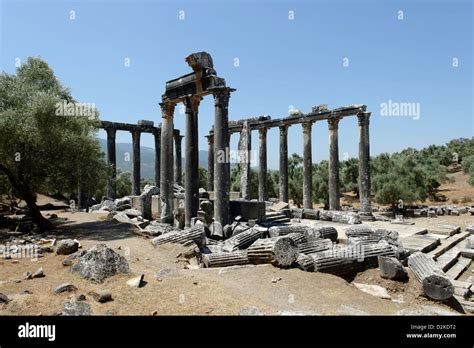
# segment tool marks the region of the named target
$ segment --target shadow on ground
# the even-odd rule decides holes
[[[66,238],[87,239],[99,241],[108,241],[129,238],[133,236],[132,227],[126,224],[119,224],[109,221],[97,221],[80,223],[76,222],[73,223],[69,221],[57,221],[54,223],[56,228],[54,233],[57,237]]]

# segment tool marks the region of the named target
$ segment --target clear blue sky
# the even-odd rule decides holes
[[[189,53],[204,50],[212,54],[217,73],[226,79],[228,85],[237,89],[230,99],[229,119],[238,119],[264,114],[277,118],[287,115],[290,105],[308,113],[312,105],[327,104],[332,108],[357,103],[365,103],[372,112],[371,129],[371,153],[392,152],[408,147],[419,148],[433,143],[442,144],[454,138],[473,136],[473,6],[471,0],[421,1],[416,0],[378,1],[182,1],[21,1],[1,0],[1,70],[14,73],[16,57],[23,61],[29,56],[40,56],[48,62],[64,85],[68,86],[77,100],[96,104],[104,120],[136,123],[140,118],[161,122],[159,104],[166,80],[177,77],[190,71],[184,59]],[[348,117],[340,123],[340,155],[357,156],[357,121]],[[388,101],[420,103],[420,117],[417,121],[410,117],[381,117],[380,104]],[[327,158],[328,148],[327,122],[320,122],[313,125],[313,162]],[[212,97],[207,97],[201,104],[199,120],[200,149],[207,150],[206,135],[213,122]],[[278,167],[278,129],[268,133],[268,150],[269,169]],[[301,126],[293,126],[289,133],[289,152],[302,153]],[[184,131],[184,115],[175,113],[175,127]],[[141,145],[153,147],[152,135],[143,135]],[[130,134],[120,132],[118,142],[131,142]],[[231,143],[233,149],[237,147],[238,135],[233,135]],[[257,150],[258,138],[254,131],[253,144]],[[130,58],[130,67],[124,67],[124,58]],[[343,67],[343,58],[349,58],[349,67]],[[239,58],[240,67],[234,67],[234,58]],[[75,11],[75,20],[70,20],[70,11]],[[294,19],[289,21],[289,11],[294,11]],[[459,67],[453,67],[453,58],[457,58]],[[179,20],[180,11],[184,11],[185,19]],[[398,20],[400,9],[405,19]]]

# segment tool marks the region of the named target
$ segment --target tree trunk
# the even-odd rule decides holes
[[[20,198],[24,199],[29,209],[29,214],[34,222],[37,224],[38,228],[42,231],[52,230],[54,227],[52,223],[44,217],[42,215],[36,203],[36,199],[34,195],[26,184],[23,184],[21,178],[18,180],[8,168],[0,164],[0,171],[5,173],[11,185],[15,191],[20,193],[21,197]]]
[[[21,188],[22,197],[25,201],[27,205],[29,210],[29,214],[34,222],[36,223],[41,231],[45,231],[52,230],[54,227],[52,223],[42,215],[40,210],[36,204],[36,200],[33,194],[29,190],[28,188]]]

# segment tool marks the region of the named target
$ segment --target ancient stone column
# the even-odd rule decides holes
[[[175,147],[174,168],[174,180],[176,184],[181,185],[182,185],[182,158],[181,145],[183,136],[180,135],[179,130],[173,133]]]
[[[186,107],[185,130],[185,214],[185,227],[191,227],[191,218],[196,217],[199,206],[199,187],[198,148],[198,107],[202,98],[198,96],[185,97],[184,103]]]
[[[228,131],[228,105],[230,93],[235,90],[228,87],[216,87],[211,90],[214,96],[215,106],[214,129],[214,191],[215,195],[214,206],[214,220],[223,227],[229,223],[229,176],[228,176],[230,164],[228,156],[228,145],[229,140]]]
[[[280,146],[279,169],[279,195],[280,201],[288,202],[289,198],[288,189],[288,126],[280,126]]]
[[[360,211],[368,215],[372,215],[371,200],[371,192],[370,169],[369,123],[371,113],[369,112],[358,113],[359,143],[359,189],[360,203],[361,207]]]
[[[267,172],[267,129],[262,127],[259,131],[259,174],[258,179],[259,177],[258,190],[258,197],[259,201],[268,201]]]
[[[111,166],[112,170],[111,176],[107,179],[107,195],[109,198],[116,199],[116,128],[106,128],[107,136],[107,163]]]
[[[155,185],[159,187],[160,186],[161,156],[161,129],[155,128],[153,132],[155,144],[155,176],[154,174],[155,180]]]
[[[173,117],[175,106],[175,104],[170,102],[164,102],[160,103],[162,114],[161,141],[161,162],[160,185],[161,215],[161,222],[169,223],[173,223],[173,145]]]
[[[140,141],[141,131],[132,131],[133,152],[132,161],[133,159],[132,172],[132,195],[140,195],[140,181],[141,177],[140,170]]]
[[[251,163],[250,159],[251,153],[251,131],[248,125],[248,121],[245,121],[241,132],[238,146],[239,154],[240,180],[241,198],[247,200],[251,200]]]
[[[312,208],[313,204],[312,203],[312,154],[311,147],[312,149],[311,140],[312,126],[312,122],[306,122],[302,124],[303,130],[303,204],[304,208]]]
[[[214,189],[214,140],[213,134],[211,134],[207,136],[206,137],[208,141],[208,164],[207,183],[207,190],[209,191],[213,191]]]
[[[328,181],[329,193],[329,210],[340,210],[340,202],[339,179],[339,161],[338,138],[338,129],[339,119],[338,117],[328,118],[329,134],[329,177]]]

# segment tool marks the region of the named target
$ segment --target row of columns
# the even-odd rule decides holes
[[[116,136],[117,128],[111,127],[107,127],[105,130],[107,134],[107,161],[111,168],[112,172],[111,172],[107,182],[107,196],[111,198],[116,198]],[[141,130],[131,130],[132,138],[132,195],[140,195],[140,184],[141,178],[140,163],[140,148]],[[172,128],[171,133],[173,134],[175,145],[175,157],[174,169],[174,182],[181,184],[182,178],[181,140],[184,137],[179,134],[179,130],[175,132]],[[155,128],[152,133],[154,135],[155,153],[155,172],[154,177],[156,185],[160,185],[161,169],[161,133],[159,129]]]
[[[209,167],[207,189],[214,191],[214,219],[223,226],[229,222],[230,161],[227,155],[229,147],[228,120],[228,105],[230,94],[234,90],[228,87],[215,87],[211,89],[214,99],[214,134],[207,136],[209,147],[208,159]],[[191,95],[184,98],[183,102],[186,108],[185,131],[185,226],[189,227],[191,223],[191,218],[196,216],[199,208],[199,176],[198,111],[199,105],[202,98],[196,95]],[[172,166],[173,120],[176,103],[172,101],[165,101],[160,104],[162,112],[161,151],[161,175],[160,179],[161,215],[162,222],[173,223],[173,174],[171,170]],[[174,168],[179,168],[177,163]]]
[[[361,213],[371,213],[370,173],[369,162],[370,157],[369,138],[369,126],[370,112],[365,112],[357,113],[359,133],[359,189],[361,209]],[[328,119],[329,139],[329,178],[328,182],[329,192],[329,210],[340,210],[339,162],[338,128],[341,117],[332,117]],[[313,121],[302,122],[303,140],[303,208],[313,208],[312,187],[312,129]],[[289,198],[288,189],[288,131],[289,125],[278,126],[280,131],[279,186],[279,197],[281,201],[288,202]],[[268,200],[267,181],[267,129],[262,127],[259,131],[259,166],[258,199],[262,201]],[[250,199],[250,161],[244,163],[240,162],[241,179],[241,194],[243,199]],[[245,121],[240,134],[239,147],[239,155],[246,151],[250,154],[251,148],[251,129]],[[211,134],[208,139],[212,138]]]

